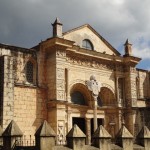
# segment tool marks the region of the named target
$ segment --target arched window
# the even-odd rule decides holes
[[[98,101],[98,105],[101,106],[117,106],[117,103],[115,97],[113,93],[110,89],[106,87],[102,87],[100,93],[99,94]]]
[[[93,45],[90,40],[86,39],[82,41],[82,47],[86,49],[93,50],[93,48],[94,50]]]
[[[30,61],[29,60],[26,64],[26,81],[30,83],[34,83],[35,79],[34,78],[35,71],[34,73],[34,64]]]
[[[84,96],[81,92],[77,91],[76,91],[72,93],[71,96],[71,100],[74,104],[85,105],[86,105]]]

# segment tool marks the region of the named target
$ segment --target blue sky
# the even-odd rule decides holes
[[[86,23],[90,24],[94,29],[106,39],[109,43],[123,54],[123,45],[128,37],[133,46],[133,55],[142,58],[141,62],[138,66],[139,68],[148,69],[150,70],[150,1],[146,0],[140,1],[142,0],[2,0],[0,3],[0,43],[9,44],[28,48],[32,47],[41,41],[51,36],[52,34],[52,30],[51,23],[53,23],[56,17],[59,17],[63,25],[63,31],[66,31],[75,27],[77,27]]]

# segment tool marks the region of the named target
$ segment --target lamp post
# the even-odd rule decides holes
[[[94,113],[94,132],[97,128],[97,99],[100,91],[101,85],[96,79],[94,75],[91,75],[90,80],[86,81],[86,84],[88,88],[92,93],[92,95],[94,99],[94,111],[93,109]]]

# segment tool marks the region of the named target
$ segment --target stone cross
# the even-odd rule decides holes
[[[86,81],[86,84],[88,88],[92,93],[92,95],[94,99],[94,132],[97,128],[97,99],[100,91],[101,85],[96,79],[94,75],[91,75],[90,80]]]

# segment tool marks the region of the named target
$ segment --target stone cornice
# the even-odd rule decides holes
[[[133,65],[137,65],[141,59],[141,58],[136,57],[132,56],[127,56],[125,57],[124,55],[123,59],[124,57],[123,61],[124,59],[124,63],[128,65],[129,64]]]
[[[123,62],[123,57],[114,55],[105,54],[95,51],[84,49],[74,45],[73,47],[69,48],[66,49],[68,55],[71,56],[80,56],[78,57],[83,56],[84,58],[86,57],[92,59],[104,60],[108,61],[112,61],[118,63],[116,62],[121,63]]]
[[[25,53],[30,53],[31,54],[37,52],[33,49],[23,48],[21,47],[10,45],[0,43],[0,48],[2,49],[11,50],[9,51],[14,51],[19,52],[17,51]]]
[[[72,47],[74,43],[74,42],[67,40],[66,40],[62,38],[54,37],[56,38],[50,38],[45,41],[44,41],[39,44],[40,46],[40,48],[46,48],[50,47],[48,48],[55,46],[60,45],[58,46],[62,46],[66,48],[67,47]]]

